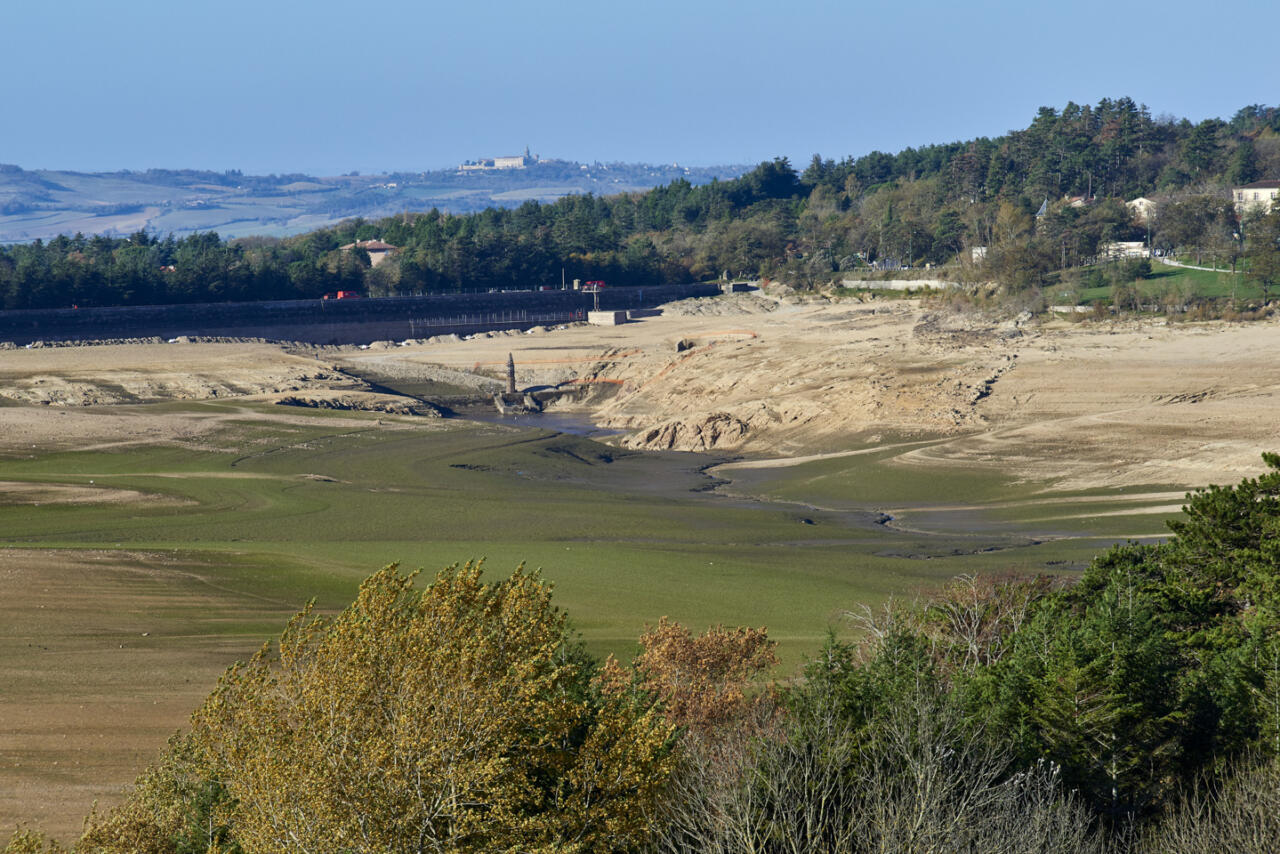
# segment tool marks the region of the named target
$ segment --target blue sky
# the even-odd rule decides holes
[[[475,157],[515,153],[527,146],[540,155],[578,160],[672,162],[701,165],[748,163],[783,155],[802,166],[815,151],[832,158],[1000,133],[1026,125],[1039,107],[1128,95],[1160,115],[1227,118],[1246,103],[1280,103],[1280,48],[1241,47],[1273,38],[1280,20],[1280,4],[1248,0],[1225,6],[1186,2],[1020,2],[669,0],[633,3],[386,0],[380,4],[227,0],[222,2],[48,0],[5,5],[0,71],[5,90],[0,161],[26,167],[93,171],[155,167],[329,174],[442,168]]]

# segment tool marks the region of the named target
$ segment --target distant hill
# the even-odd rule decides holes
[[[609,194],[642,191],[683,178],[694,185],[738,177],[750,166],[685,167],[673,165],[579,163],[561,160],[539,160],[523,168],[464,171],[456,168],[429,172],[319,177],[299,174],[255,176],[232,172],[154,169],[141,172],[87,173],[25,169],[0,163],[0,243],[26,242],[67,234],[123,236],[142,230],[161,235],[216,231],[225,239],[252,235],[287,236],[325,227],[351,217],[375,218],[435,208],[457,214],[497,207],[514,207],[529,199],[546,202],[574,194]]]
[[[1105,264],[1115,243],[1141,244],[1156,252],[1248,265],[1264,296],[1280,288],[1280,209],[1266,217],[1264,205],[1237,211],[1230,189],[1257,183],[1260,192],[1280,177],[1280,107],[1250,104],[1226,121],[1153,117],[1147,108],[1126,97],[1038,110],[1027,127],[1007,134],[832,160],[816,154],[802,172],[781,156],[752,168],[692,169],[501,158],[434,173],[325,178],[158,171],[91,176],[0,167],[0,234],[8,218],[9,240],[28,241],[0,245],[0,307],[19,309],[312,298],[341,290],[379,296],[527,289],[574,279],[636,286],[758,276],[807,287],[860,278],[869,271],[949,266],[948,276],[997,283],[1030,305],[1075,303],[1091,291],[1134,302],[1132,283],[1151,271]],[[394,246],[375,257],[356,243],[371,239]],[[65,234],[34,245],[35,236]]]

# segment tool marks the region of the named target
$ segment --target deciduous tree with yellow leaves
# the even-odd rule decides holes
[[[551,604],[551,587],[523,567],[496,583],[483,582],[478,562],[445,569],[422,591],[414,587],[415,575],[390,566],[365,581],[354,604],[330,620],[307,609],[293,619],[275,646],[267,645],[249,662],[232,667],[160,764],[142,779],[132,799],[116,811],[94,818],[78,851],[230,852],[621,851],[643,845],[671,769],[674,727],[650,704],[637,701],[634,693],[611,689],[569,639],[564,615]]]

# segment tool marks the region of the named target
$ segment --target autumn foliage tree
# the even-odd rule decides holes
[[[275,647],[265,646],[250,662],[232,667],[192,721],[192,726],[122,808],[94,820],[80,848],[94,852],[191,850],[233,852],[608,851],[633,849],[648,837],[654,806],[670,773],[672,726],[651,706],[593,680],[594,670],[569,640],[564,615],[551,605],[551,588],[536,574],[519,569],[506,579],[486,584],[477,563],[443,570],[424,591],[414,588],[414,575],[389,566],[365,581],[354,604],[330,620],[305,610],[293,619]]]
[[[708,735],[749,717],[755,707],[767,702],[767,692],[752,691],[752,683],[777,664],[774,642],[770,641],[764,628],[737,627],[729,629],[716,625],[697,637],[686,627],[663,617],[640,638],[640,651],[632,663],[633,680],[636,687],[657,701],[665,717],[673,724],[701,735]],[[610,658],[605,667],[605,677],[616,682],[624,677],[616,661]]]

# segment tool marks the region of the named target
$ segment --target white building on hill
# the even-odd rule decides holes
[[[1139,197],[1126,202],[1126,206],[1130,212],[1134,220],[1141,224],[1145,224],[1150,221],[1152,215],[1156,207],[1156,203],[1145,197]]]
[[[525,152],[521,155],[486,158],[465,162],[459,166],[459,170],[464,172],[473,171],[504,170],[511,169],[522,169],[537,162],[537,158],[530,154],[527,146]]]
[[[1232,188],[1232,197],[1238,212],[1242,214],[1251,209],[1261,207],[1265,212],[1270,211],[1280,193],[1280,180],[1265,180],[1255,182],[1239,187]]]

